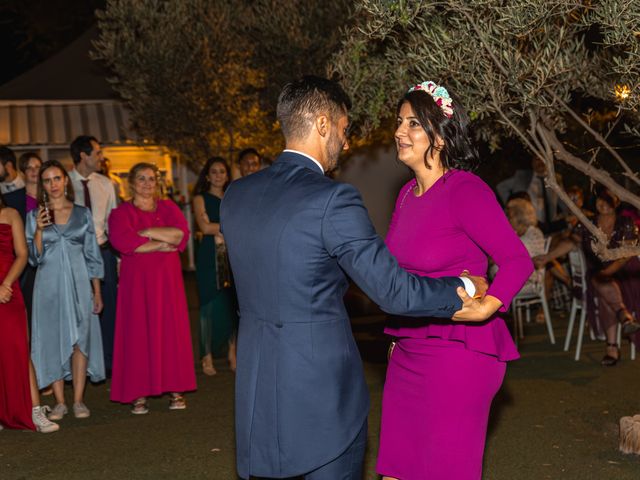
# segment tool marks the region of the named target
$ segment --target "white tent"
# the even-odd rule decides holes
[[[93,135],[101,142],[105,155],[110,160],[112,173],[124,177],[133,164],[142,161],[156,164],[165,178],[187,196],[187,170],[184,163],[178,163],[166,147],[153,144],[138,136],[130,124],[129,112],[113,91],[106,79],[107,73],[101,69],[100,65],[90,59],[91,42],[98,34],[97,27],[92,27],[80,37],[55,55],[21,75],[0,86],[0,144],[12,148],[18,155],[25,151],[36,151],[43,160],[57,159],[70,169],[72,164],[69,152],[69,144],[79,135]],[[188,265],[193,266],[192,248],[190,248]],[[189,207],[183,210],[189,221],[191,216]]]

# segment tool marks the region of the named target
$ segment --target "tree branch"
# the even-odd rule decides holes
[[[624,160],[606,140],[600,133],[596,131],[586,122],[568,105],[554,92],[547,88],[544,90],[557,102],[562,106],[564,110],[568,113],[587,131],[615,158],[622,167],[625,173],[624,174],[638,185],[640,185],[640,179],[635,172],[632,171]]]
[[[594,224],[571,199],[557,181],[552,169],[546,179],[546,183],[558,196],[561,200],[595,238],[592,248],[598,257],[606,261],[640,255],[640,247],[627,246],[611,249],[607,247],[609,241],[605,233]],[[539,122],[536,129],[543,142],[548,143],[555,153],[556,157],[577,169],[585,172],[592,178],[598,181],[619,197],[627,196],[624,200],[635,205],[634,200],[640,205],[640,198],[636,197],[620,186],[606,173],[592,166],[567,152],[554,134]]]

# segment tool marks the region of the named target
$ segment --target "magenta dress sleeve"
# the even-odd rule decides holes
[[[450,205],[452,217],[457,219],[460,226],[465,232],[486,254],[492,258],[498,267],[497,275],[486,293],[499,299],[503,304],[499,311],[505,312],[509,309],[512,299],[520,290],[530,276],[534,269],[532,261],[524,245],[513,229],[498,202],[492,190],[478,178],[471,178],[459,184],[457,189],[452,192]]]
[[[132,220],[135,213],[132,206],[127,203],[123,203],[111,212],[108,220],[109,234],[109,239],[114,248],[119,251],[122,255],[132,255],[138,247],[148,242],[148,238],[138,235],[138,231],[133,224]]]
[[[176,204],[169,200],[163,200],[163,219],[166,223],[166,226],[177,228],[183,231],[184,235],[180,243],[178,244],[177,249],[181,252],[185,250],[189,238],[190,232],[187,221],[182,212]]]

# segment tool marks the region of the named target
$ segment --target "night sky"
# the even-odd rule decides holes
[[[106,0],[0,0],[0,57],[2,68],[0,68],[0,85],[16,77],[62,49],[89,28],[94,22],[94,11],[98,8],[103,8]]]

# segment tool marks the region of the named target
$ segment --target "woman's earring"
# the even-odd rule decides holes
[[[67,186],[65,183],[64,190],[64,195],[66,199],[67,196]]]
[[[45,190],[43,193],[43,199],[46,204],[48,201],[48,196]]]

